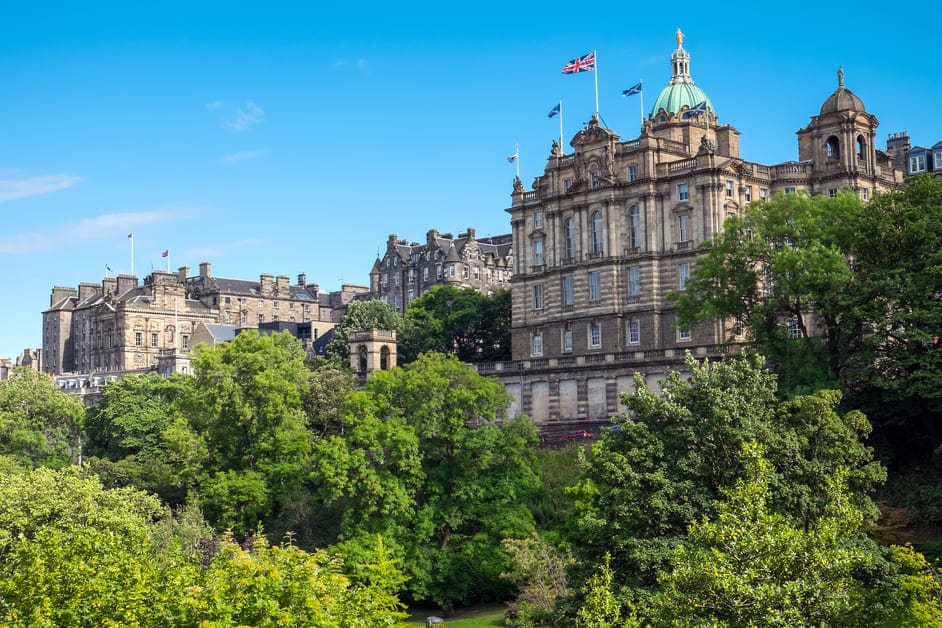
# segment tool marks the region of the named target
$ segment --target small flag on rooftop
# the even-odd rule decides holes
[[[562,74],[569,74],[596,70],[595,69],[596,61],[596,52],[592,51],[586,55],[573,59],[566,63],[562,70]]]
[[[642,83],[638,82],[637,84],[628,88],[623,91],[622,96],[628,96],[636,94],[640,94],[642,91]]]
[[[517,161],[519,157],[519,153],[518,151],[513,154],[507,157],[508,164],[509,163],[513,163]]]
[[[164,250],[161,255],[163,258],[167,258],[169,255],[169,250]]]
[[[561,103],[557,103],[549,112],[547,117],[552,118],[557,115],[561,113]]]

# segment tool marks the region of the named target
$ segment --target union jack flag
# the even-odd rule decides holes
[[[596,52],[593,51],[585,55],[572,60],[566,63],[562,70],[562,74],[567,74],[591,71],[595,70],[596,56]]]

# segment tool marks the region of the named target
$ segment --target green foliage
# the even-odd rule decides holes
[[[437,286],[409,304],[406,316],[407,323],[400,338],[400,355],[404,364],[413,361],[419,354],[430,351],[456,354],[463,362],[510,359],[510,290],[503,289],[486,296],[470,287]]]
[[[654,585],[656,574],[668,566],[674,547],[683,539],[690,524],[712,514],[724,488],[732,487],[746,473],[739,451],[747,441],[762,444],[774,467],[775,507],[810,526],[825,513],[828,506],[825,490],[831,476],[841,468],[848,468],[854,503],[870,517],[876,512],[868,496],[874,485],[886,478],[881,466],[871,461],[872,452],[859,441],[870,429],[860,412],[841,416],[835,410],[840,395],[830,392],[778,402],[774,379],[756,355],[717,363],[699,363],[688,357],[689,380],[673,374],[663,383],[660,395],[652,394],[638,377],[634,393],[623,398],[636,420],[625,420],[619,432],[611,432],[596,443],[586,458],[584,472],[573,492],[576,499],[574,546],[588,565],[597,565],[606,552],[610,552],[616,582],[630,590]]]
[[[517,598],[510,603],[506,616],[508,626],[553,625],[557,600],[571,594],[566,570],[574,562],[569,552],[561,552],[534,533],[530,538],[520,539],[504,539],[501,546],[510,557],[510,569],[500,575],[516,586],[518,590]]]
[[[352,301],[347,304],[347,308],[343,318],[333,329],[334,335],[326,350],[328,357],[341,369],[349,364],[349,346],[351,337],[355,332],[373,329],[394,330],[401,334],[405,325],[405,319],[395,308],[388,304],[378,300],[370,301]]]
[[[606,554],[598,572],[592,575],[586,583],[585,592],[585,602],[579,610],[576,619],[576,626],[590,628],[606,628],[618,625],[621,621],[621,606],[613,594],[613,574],[610,564],[610,556]]]
[[[339,367],[331,363],[326,363],[313,370],[308,381],[308,386],[303,395],[303,407],[308,420],[308,428],[320,437],[332,434],[344,434],[342,406],[345,397],[357,387],[358,380],[348,367]]]
[[[317,444],[315,477],[326,503],[342,510],[341,551],[347,557],[357,557],[375,534],[381,534],[396,555],[403,558],[411,595],[416,599],[430,599],[443,606],[502,596],[507,589],[498,576],[507,566],[507,557],[499,545],[502,538],[528,536],[533,529],[532,517],[520,500],[538,483],[532,446],[536,439],[535,427],[524,418],[498,425],[493,422],[498,412],[510,403],[505,390],[497,383],[482,377],[454,357],[426,353],[407,367],[374,373],[363,390],[349,395],[345,408],[347,430],[344,439],[333,435]]]
[[[826,513],[809,526],[769,509],[774,475],[771,465],[761,458],[761,448],[746,444],[743,455],[749,465],[748,478],[739,480],[719,505],[713,521],[703,520],[691,525],[687,540],[674,550],[674,567],[660,579],[662,591],[655,606],[654,624],[683,626],[720,624],[778,626],[813,625],[828,623],[845,626],[852,608],[859,603],[860,595],[853,574],[856,567],[868,559],[869,554],[851,540],[860,533],[863,516],[850,502],[843,474],[838,472],[828,484]]]
[[[0,455],[10,456],[23,466],[30,467],[44,466],[56,468],[68,465],[81,456],[81,433],[84,409],[76,399],[59,391],[51,377],[28,368],[23,367],[14,369],[9,379],[0,381]]]

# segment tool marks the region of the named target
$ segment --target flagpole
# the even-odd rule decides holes
[[[131,265],[130,274],[134,276],[134,242],[133,231],[128,236],[130,240],[130,247]]]
[[[560,99],[559,103],[559,107],[560,111],[559,110],[560,126],[560,152],[564,154],[563,143],[563,117],[562,102]]]
[[[520,165],[519,148],[519,144],[515,144],[515,153],[516,157],[515,161],[516,167],[516,176],[518,180],[520,177]]]
[[[595,101],[596,107],[595,112],[597,117],[599,114],[599,107],[598,84],[598,63],[597,50],[593,51],[594,55],[595,63],[595,69],[594,73],[595,77]]]
[[[643,130],[644,118],[643,93],[643,86],[639,93],[640,99],[640,109],[641,125]],[[643,81],[639,80],[639,85],[641,85]]]
[[[170,256],[169,251],[168,249],[167,260],[167,271],[169,274],[170,270]]]

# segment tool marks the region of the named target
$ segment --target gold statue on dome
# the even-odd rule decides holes
[[[682,47],[682,45],[684,37],[685,37],[680,28],[678,28],[676,32],[676,39],[678,47],[678,48]]]

